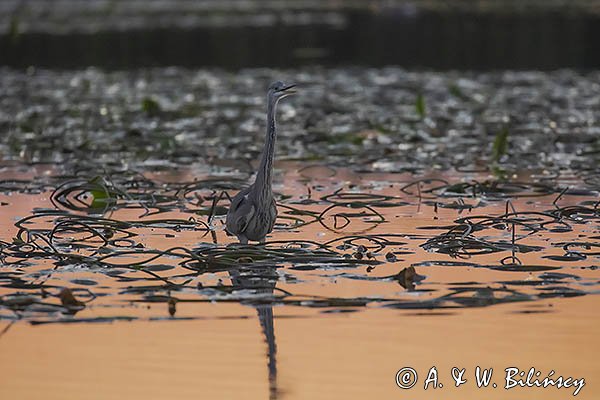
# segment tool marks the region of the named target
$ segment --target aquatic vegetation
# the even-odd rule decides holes
[[[126,171],[103,177],[66,179],[57,175],[52,183],[13,179],[0,182],[0,188],[25,196],[56,187],[49,196],[55,209],[38,209],[15,222],[15,237],[0,242],[0,259],[4,267],[0,273],[0,310],[10,310],[13,314],[0,313],[0,318],[27,320],[35,324],[66,321],[99,322],[113,320],[110,316],[78,318],[76,314],[100,301],[107,307],[120,307],[124,301],[133,304],[164,304],[164,309],[149,319],[177,318],[180,305],[211,302],[237,302],[255,307],[267,305],[312,308],[329,312],[357,311],[375,307],[405,310],[432,310],[490,306],[511,302],[534,302],[544,299],[587,295],[597,290],[597,281],[576,271],[593,266],[600,253],[596,242],[586,229],[600,220],[600,208],[597,200],[587,200],[593,192],[522,182],[456,182],[434,177],[381,186],[386,190],[357,187],[299,195],[277,196],[280,213],[273,238],[263,246],[235,245],[224,234],[222,225],[228,199],[220,193],[240,187],[241,181],[224,177],[208,177],[191,182],[162,182]],[[489,271],[492,281],[458,285],[456,281],[430,282],[429,269],[450,268],[463,276],[470,269]],[[313,282],[330,281],[344,288],[345,282],[361,281],[372,294],[342,297],[321,294]],[[394,219],[416,208],[433,217],[434,225],[419,223],[412,232]],[[521,210],[512,203],[527,198],[544,199],[546,207]],[[307,178],[313,188],[341,172],[328,166],[329,174],[319,178]],[[570,191],[586,199],[575,205],[565,199]],[[134,306],[127,317],[117,316],[114,320],[138,320]],[[309,240],[314,230],[330,232]],[[391,291],[382,285],[395,282],[398,289]],[[481,199],[473,206],[462,199]],[[451,259],[431,258],[436,253]],[[448,217],[447,212],[457,213],[457,218]],[[534,279],[525,279],[524,274],[533,274]],[[458,198],[449,204],[443,199]],[[299,172],[309,174],[305,166]]]
[[[161,108],[159,104],[156,100],[151,97],[146,97],[142,99],[141,105],[141,109],[149,116],[156,116],[161,112]]]
[[[248,70],[235,74],[218,70],[150,69],[132,73],[89,70],[70,72],[31,70],[26,73],[4,68],[0,83],[6,89],[0,96],[0,125],[8,132],[0,140],[3,162],[0,172],[0,210],[14,219],[5,219],[6,235],[0,238],[0,318],[34,323],[203,318],[186,312],[192,304],[232,302],[258,307],[298,307],[330,313],[363,311],[372,308],[407,310],[439,310],[492,306],[505,303],[536,303],[546,299],[597,293],[597,276],[600,171],[592,113],[596,106],[597,73],[576,74],[570,71],[469,74],[410,72],[398,68],[370,69],[316,69],[307,74],[294,71]],[[284,160],[275,165],[273,190],[279,212],[272,235],[264,246],[234,246],[223,227],[230,196],[247,186],[265,131],[262,93],[272,75],[296,77],[304,95],[280,105],[282,127],[277,152]],[[142,318],[136,308],[142,305],[161,305]],[[16,212],[23,199],[37,201],[29,210]],[[468,278],[472,270],[486,275],[477,283]],[[353,293],[344,297],[323,289],[336,284],[334,293]],[[560,110],[555,107],[556,98],[564,102]]]
[[[219,70],[151,69],[134,72],[104,72],[94,69],[66,72],[32,69],[26,72],[3,68],[0,79],[4,91],[0,95],[0,126],[8,133],[0,138],[0,148],[6,161],[62,163],[67,171],[87,172],[87,176],[104,175],[138,166],[142,169],[194,164],[203,169],[229,164],[243,173],[252,173],[253,167],[247,164],[260,153],[259,139],[264,131],[263,92],[273,76],[297,77],[304,96],[290,100],[281,109],[281,121],[287,127],[279,139],[277,152],[282,160],[319,160],[333,166],[352,165],[357,172],[419,172],[435,170],[484,171],[495,158],[508,176],[522,169],[537,169],[543,177],[550,178],[570,169],[592,184],[598,175],[597,129],[594,119],[599,80],[597,72],[577,73],[571,71],[537,72],[456,73],[415,72],[390,67],[379,69],[317,69],[306,73],[300,70],[245,70],[236,74]],[[510,153],[505,148],[501,134],[495,147],[490,143],[505,129],[509,129]]]
[[[415,109],[417,113],[417,114],[421,119],[425,118],[426,112],[425,100],[422,94],[423,93],[419,93],[416,100],[415,105]]]
[[[492,150],[492,160],[494,163],[498,163],[502,157],[507,153],[508,147],[508,135],[509,133],[508,128],[504,127],[496,136],[493,143]]]

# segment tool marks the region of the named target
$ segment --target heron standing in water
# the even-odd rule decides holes
[[[272,187],[273,162],[276,137],[276,108],[278,101],[287,96],[295,93],[294,85],[285,84],[277,80],[269,86],[267,97],[267,131],[266,140],[255,180],[252,185],[238,193],[232,200],[226,219],[226,228],[229,233],[235,235],[242,244],[247,244],[249,240],[264,243],[267,236],[273,229],[277,215],[276,203],[273,196]]]

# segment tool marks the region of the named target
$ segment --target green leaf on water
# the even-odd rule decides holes
[[[87,182],[90,187],[89,193],[93,198],[90,208],[102,208],[106,207],[108,203],[112,202],[115,199],[112,199],[110,193],[103,183],[102,178],[96,177]]]
[[[508,148],[508,128],[504,127],[495,137],[492,149],[492,160],[497,163],[507,152]]]
[[[106,206],[106,205],[110,200],[110,198],[106,192],[102,190],[93,190],[89,193],[92,195],[93,199],[91,206],[93,208],[102,208]]]
[[[415,108],[417,113],[422,120],[424,118],[426,113],[426,109],[424,97],[422,93],[418,93],[416,101],[415,104]]]
[[[154,116],[160,113],[161,109],[159,103],[154,99],[150,97],[144,97],[141,103],[141,107],[143,111],[147,114],[151,116]]]

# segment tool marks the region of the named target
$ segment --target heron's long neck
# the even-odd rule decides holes
[[[276,135],[276,120],[275,122],[276,105],[276,101],[269,101],[267,115],[267,132],[265,144],[262,155],[255,182],[255,187],[258,191],[258,194],[266,197],[271,194],[272,176],[273,165]]]

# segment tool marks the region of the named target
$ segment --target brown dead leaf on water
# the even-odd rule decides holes
[[[395,277],[403,288],[410,290],[415,290],[415,282],[419,282],[425,278],[424,276],[417,274],[415,268],[412,266],[405,268],[398,273]]]
[[[176,310],[177,299],[171,297],[168,301],[168,310],[171,317],[175,316]]]
[[[86,307],[84,303],[76,299],[72,292],[70,288],[65,288],[60,291],[59,297],[62,305],[66,307],[70,310],[80,310]]]

